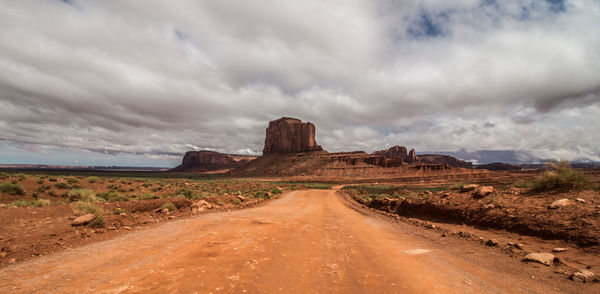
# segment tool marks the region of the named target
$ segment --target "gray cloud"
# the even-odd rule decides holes
[[[341,1],[257,1],[245,6],[236,1],[146,1],[142,4],[126,1],[22,1],[0,4],[0,135],[2,141],[104,153],[124,153],[168,157],[194,148],[241,153],[261,153],[266,122],[281,116],[293,116],[316,123],[318,142],[330,151],[362,149],[372,151],[399,143],[423,150],[485,149],[526,150],[543,158],[586,158],[600,161],[598,125],[600,114],[600,35],[597,31],[600,8],[593,0],[555,1],[532,0],[516,1]]]

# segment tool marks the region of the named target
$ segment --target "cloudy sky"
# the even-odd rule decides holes
[[[151,1],[21,0],[0,2],[0,163],[175,166],[184,151],[202,149],[244,154],[261,154],[267,122],[287,115],[317,124],[317,141],[328,151],[357,150],[373,151],[398,144],[422,151],[459,151],[463,158],[483,150],[495,150],[527,161],[533,158],[558,158],[600,161],[600,3],[596,0],[493,0],[403,1],[381,0],[229,1]]]

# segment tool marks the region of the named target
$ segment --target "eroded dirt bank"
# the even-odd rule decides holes
[[[421,236],[428,234],[424,229],[401,223],[392,224],[371,214],[350,208],[334,191],[309,190],[290,193],[261,207],[230,212],[210,214],[172,222],[152,228],[135,232],[110,240],[89,245],[7,267],[0,272],[0,292],[21,293],[263,293],[533,293],[571,293],[597,291],[596,285],[582,285],[547,278],[550,269],[540,268],[534,279],[519,261],[495,254],[473,256],[466,252],[474,245],[449,238],[441,242],[433,242]]]

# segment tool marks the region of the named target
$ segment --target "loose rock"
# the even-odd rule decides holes
[[[571,205],[572,203],[569,199],[563,198],[564,199],[560,199],[553,202],[547,207],[550,209],[556,209],[567,206]]]
[[[498,245],[498,241],[495,239],[490,239],[484,244],[487,246],[493,247]]]
[[[522,261],[527,262],[535,262],[543,264],[547,266],[553,265],[552,264],[554,260],[554,255],[549,253],[530,253],[524,257]]]
[[[87,214],[82,216],[81,216],[74,219],[71,223],[72,226],[77,226],[84,225],[88,223],[93,220],[95,216],[92,214]]]
[[[580,198],[576,198],[576,201],[580,203],[586,203],[586,201],[584,199]]]
[[[567,251],[567,249],[565,248],[555,248],[551,250],[553,251],[551,252],[558,253],[559,253]]]
[[[480,199],[478,198],[482,198],[494,192],[494,188],[491,186],[481,186],[477,188],[476,188],[473,194],[473,198]]]
[[[475,184],[469,184],[461,186],[460,191],[461,192],[467,192],[472,191],[479,187],[481,185]]]
[[[594,273],[591,272],[586,270],[580,270],[580,271],[573,273],[570,277],[570,279],[576,282],[587,283],[592,282],[594,278]]]

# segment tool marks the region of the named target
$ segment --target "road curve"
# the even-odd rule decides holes
[[[447,252],[437,246],[418,239],[392,225],[350,208],[331,190],[294,191],[261,207],[230,212],[209,214],[172,222],[149,229],[140,230],[109,241],[100,242],[5,268],[0,273],[0,293],[508,293],[531,293],[531,288],[511,282],[500,274]]]

